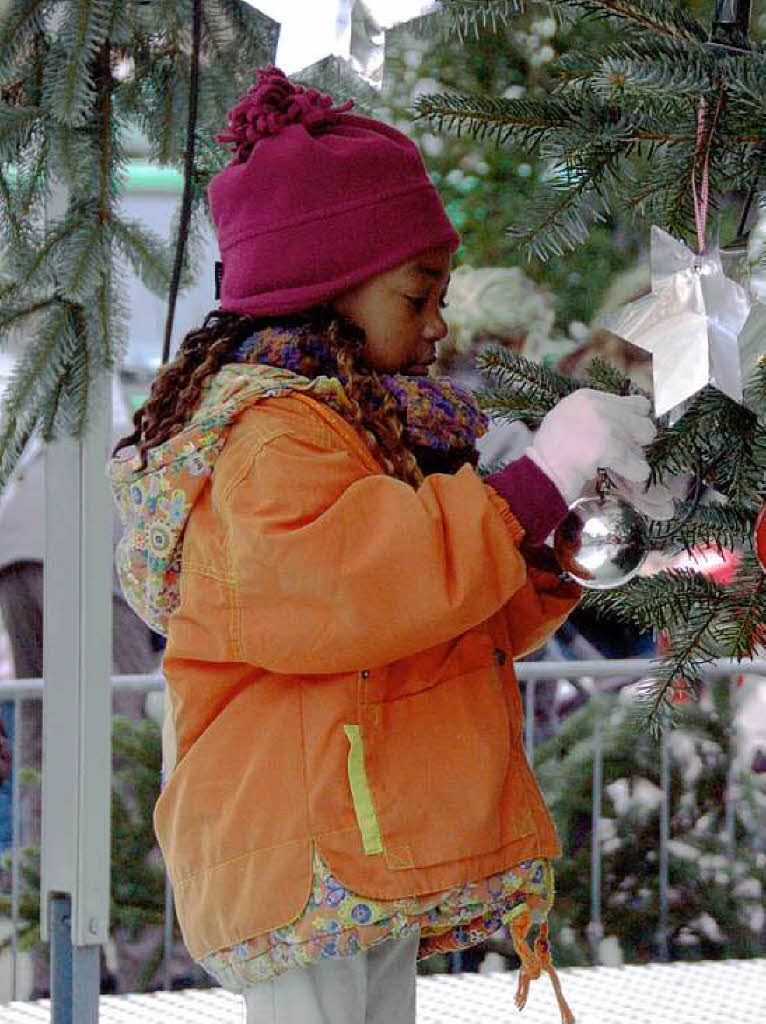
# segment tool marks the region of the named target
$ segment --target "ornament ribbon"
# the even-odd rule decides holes
[[[719,96],[709,129],[707,125],[707,100],[701,96],[697,110],[697,127],[695,153],[691,181],[696,229],[699,254],[704,254],[706,247],[706,225],[709,200],[709,163],[711,143],[721,108],[723,97]],[[700,175],[699,192],[696,179],[698,171]]]

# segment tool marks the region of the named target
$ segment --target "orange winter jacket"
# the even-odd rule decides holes
[[[429,475],[417,490],[384,474],[358,433],[320,398],[327,381],[314,382],[265,367],[238,365],[221,370],[189,428],[153,452],[144,472],[131,460],[116,460],[112,472],[118,503],[129,528],[117,560],[126,595],[138,612],[168,633],[163,665],[170,705],[165,734],[166,783],[156,808],[155,826],[174,888],[178,916],[187,946],[196,958],[290,922],[302,911],[310,892],[313,845],[345,888],[381,900],[434,892],[501,871],[527,858],[558,856],[557,837],[522,748],[522,709],[512,660],[536,648],[564,621],[579,597],[577,588],[527,564],[518,547],[524,532],[504,501],[468,466],[453,475]]]

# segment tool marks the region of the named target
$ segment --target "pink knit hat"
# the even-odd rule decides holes
[[[216,137],[219,142],[232,144],[233,160],[211,180],[208,193],[223,263],[221,309],[252,315],[278,315],[301,311],[325,302],[349,288],[414,257],[427,248],[447,244],[453,251],[460,242],[428,177],[417,147],[406,136],[381,122],[347,114],[352,102],[334,108],[331,97],[292,84],[278,68],[258,69],[256,84],[228,114],[230,134]]]

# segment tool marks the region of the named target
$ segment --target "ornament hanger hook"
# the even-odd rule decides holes
[[[601,502],[603,503],[612,488],[615,485],[605,468],[599,467],[597,471],[597,476],[595,484],[596,491]]]

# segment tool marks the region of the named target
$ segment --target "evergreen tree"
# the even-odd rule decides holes
[[[164,955],[164,936],[160,930],[164,926],[166,874],[153,828],[153,810],[159,796],[162,753],[160,727],[150,717],[136,722],[122,715],[112,718],[112,742],[116,765],[111,784],[110,926],[112,936],[119,930],[132,941],[139,939],[151,928],[157,937],[152,947],[146,945],[136,990],[143,991],[157,987]],[[40,846],[35,844],[22,847],[19,854],[19,928],[16,939],[20,951],[34,951],[40,944]],[[10,917],[12,895],[4,893],[0,895],[0,916]],[[23,781],[39,786],[42,780],[39,773],[27,768]],[[198,967],[194,978],[195,988],[211,983]],[[173,915],[173,936],[176,947],[181,943],[180,928]],[[7,950],[13,940],[8,936],[0,941],[0,950]],[[7,853],[3,859],[3,868],[10,870],[11,858]]]
[[[436,135],[424,120],[410,120],[413,97],[430,90],[521,97],[547,91],[554,84],[550,72],[554,58],[583,41],[583,28],[577,24],[562,25],[551,17],[545,4],[533,4],[510,20],[507,31],[467,33],[460,39],[424,31],[418,19],[386,31],[384,78],[377,115],[405,129],[420,144],[427,168],[463,241],[455,256],[456,263],[474,266],[507,266],[525,262],[511,237],[498,226],[514,222],[527,211],[546,169],[545,161],[514,146],[485,146],[477,148],[469,132]],[[572,323],[589,324],[612,277],[635,260],[641,240],[641,232],[619,213],[596,225],[584,244],[554,260],[526,260],[525,274],[551,294],[559,332],[565,335]],[[588,38],[606,34],[603,25],[588,31]]]
[[[648,962],[668,955],[671,960],[738,958],[757,956],[763,952],[762,892],[766,879],[761,849],[765,823],[763,778],[744,765],[730,771],[735,745],[729,685],[722,679],[710,688],[702,703],[682,703],[678,727],[668,739],[668,819],[667,918],[660,915],[658,838],[662,790],[661,769],[657,746],[648,733],[635,731],[632,712],[624,697],[600,696],[566,721],[557,736],[535,750],[535,770],[555,820],[562,846],[562,858],[556,864],[557,899],[551,914],[557,962],[573,966],[590,963],[592,801],[594,728],[602,728],[603,790],[600,819],[601,885],[601,921],[604,935],[617,937],[625,962]],[[730,785],[736,794],[731,825],[726,821],[725,794]]]
[[[652,222],[688,242],[696,231],[694,195],[705,167],[712,209],[724,209],[739,200],[742,235],[755,211],[754,196],[766,189],[766,45],[748,38],[748,3],[735,4],[736,19],[725,25],[717,12],[711,29],[684,7],[661,0],[560,0],[552,7],[561,18],[606,19],[612,35],[566,51],[551,66],[556,86],[547,92],[518,98],[450,93],[421,96],[415,103],[416,114],[438,131],[470,132],[476,144],[519,145],[547,162],[547,178],[509,231],[521,251],[532,257],[553,258],[580,244],[609,211],[631,211],[647,230]],[[711,386],[702,390],[674,424],[663,422],[648,455],[655,481],[680,472],[694,474],[720,498],[704,506],[682,501],[671,524],[649,524],[653,537],[668,529],[677,531],[666,547],[668,554],[708,543],[737,548],[742,557],[734,579],[724,587],[693,570],[663,572],[651,578],[635,578],[617,591],[587,593],[584,603],[607,615],[668,634],[667,652],[645,697],[648,720],[655,727],[671,716],[671,688],[680,677],[698,689],[705,664],[716,657],[751,658],[765,641],[766,575],[752,550],[756,518],[766,499],[766,357],[747,382],[746,406],[733,401]],[[575,387],[590,386],[622,394],[638,391],[634,383],[603,362],[592,362],[583,381],[557,374],[505,351],[480,357],[491,383],[484,401],[489,409],[510,419],[537,420]],[[506,29],[514,17],[513,5],[503,0],[441,0],[435,19],[460,34]],[[428,15],[422,22],[425,32],[434,30]]]
[[[5,0],[0,15],[0,344],[13,332],[24,339],[0,412],[0,490],[5,485],[30,437],[37,432],[47,441],[62,430],[82,437],[92,405],[91,384],[97,374],[117,367],[127,341],[127,316],[119,266],[128,263],[146,286],[164,296],[188,282],[194,267],[194,227],[207,213],[205,187],[211,173],[225,165],[227,153],[212,140],[223,127],[225,112],[251,83],[253,66],[273,60],[279,26],[240,0],[33,0]],[[119,206],[126,173],[125,138],[131,127],[147,136],[152,161],[184,167],[186,187],[179,219],[190,225],[191,247],[171,247],[148,226],[122,217]]]

